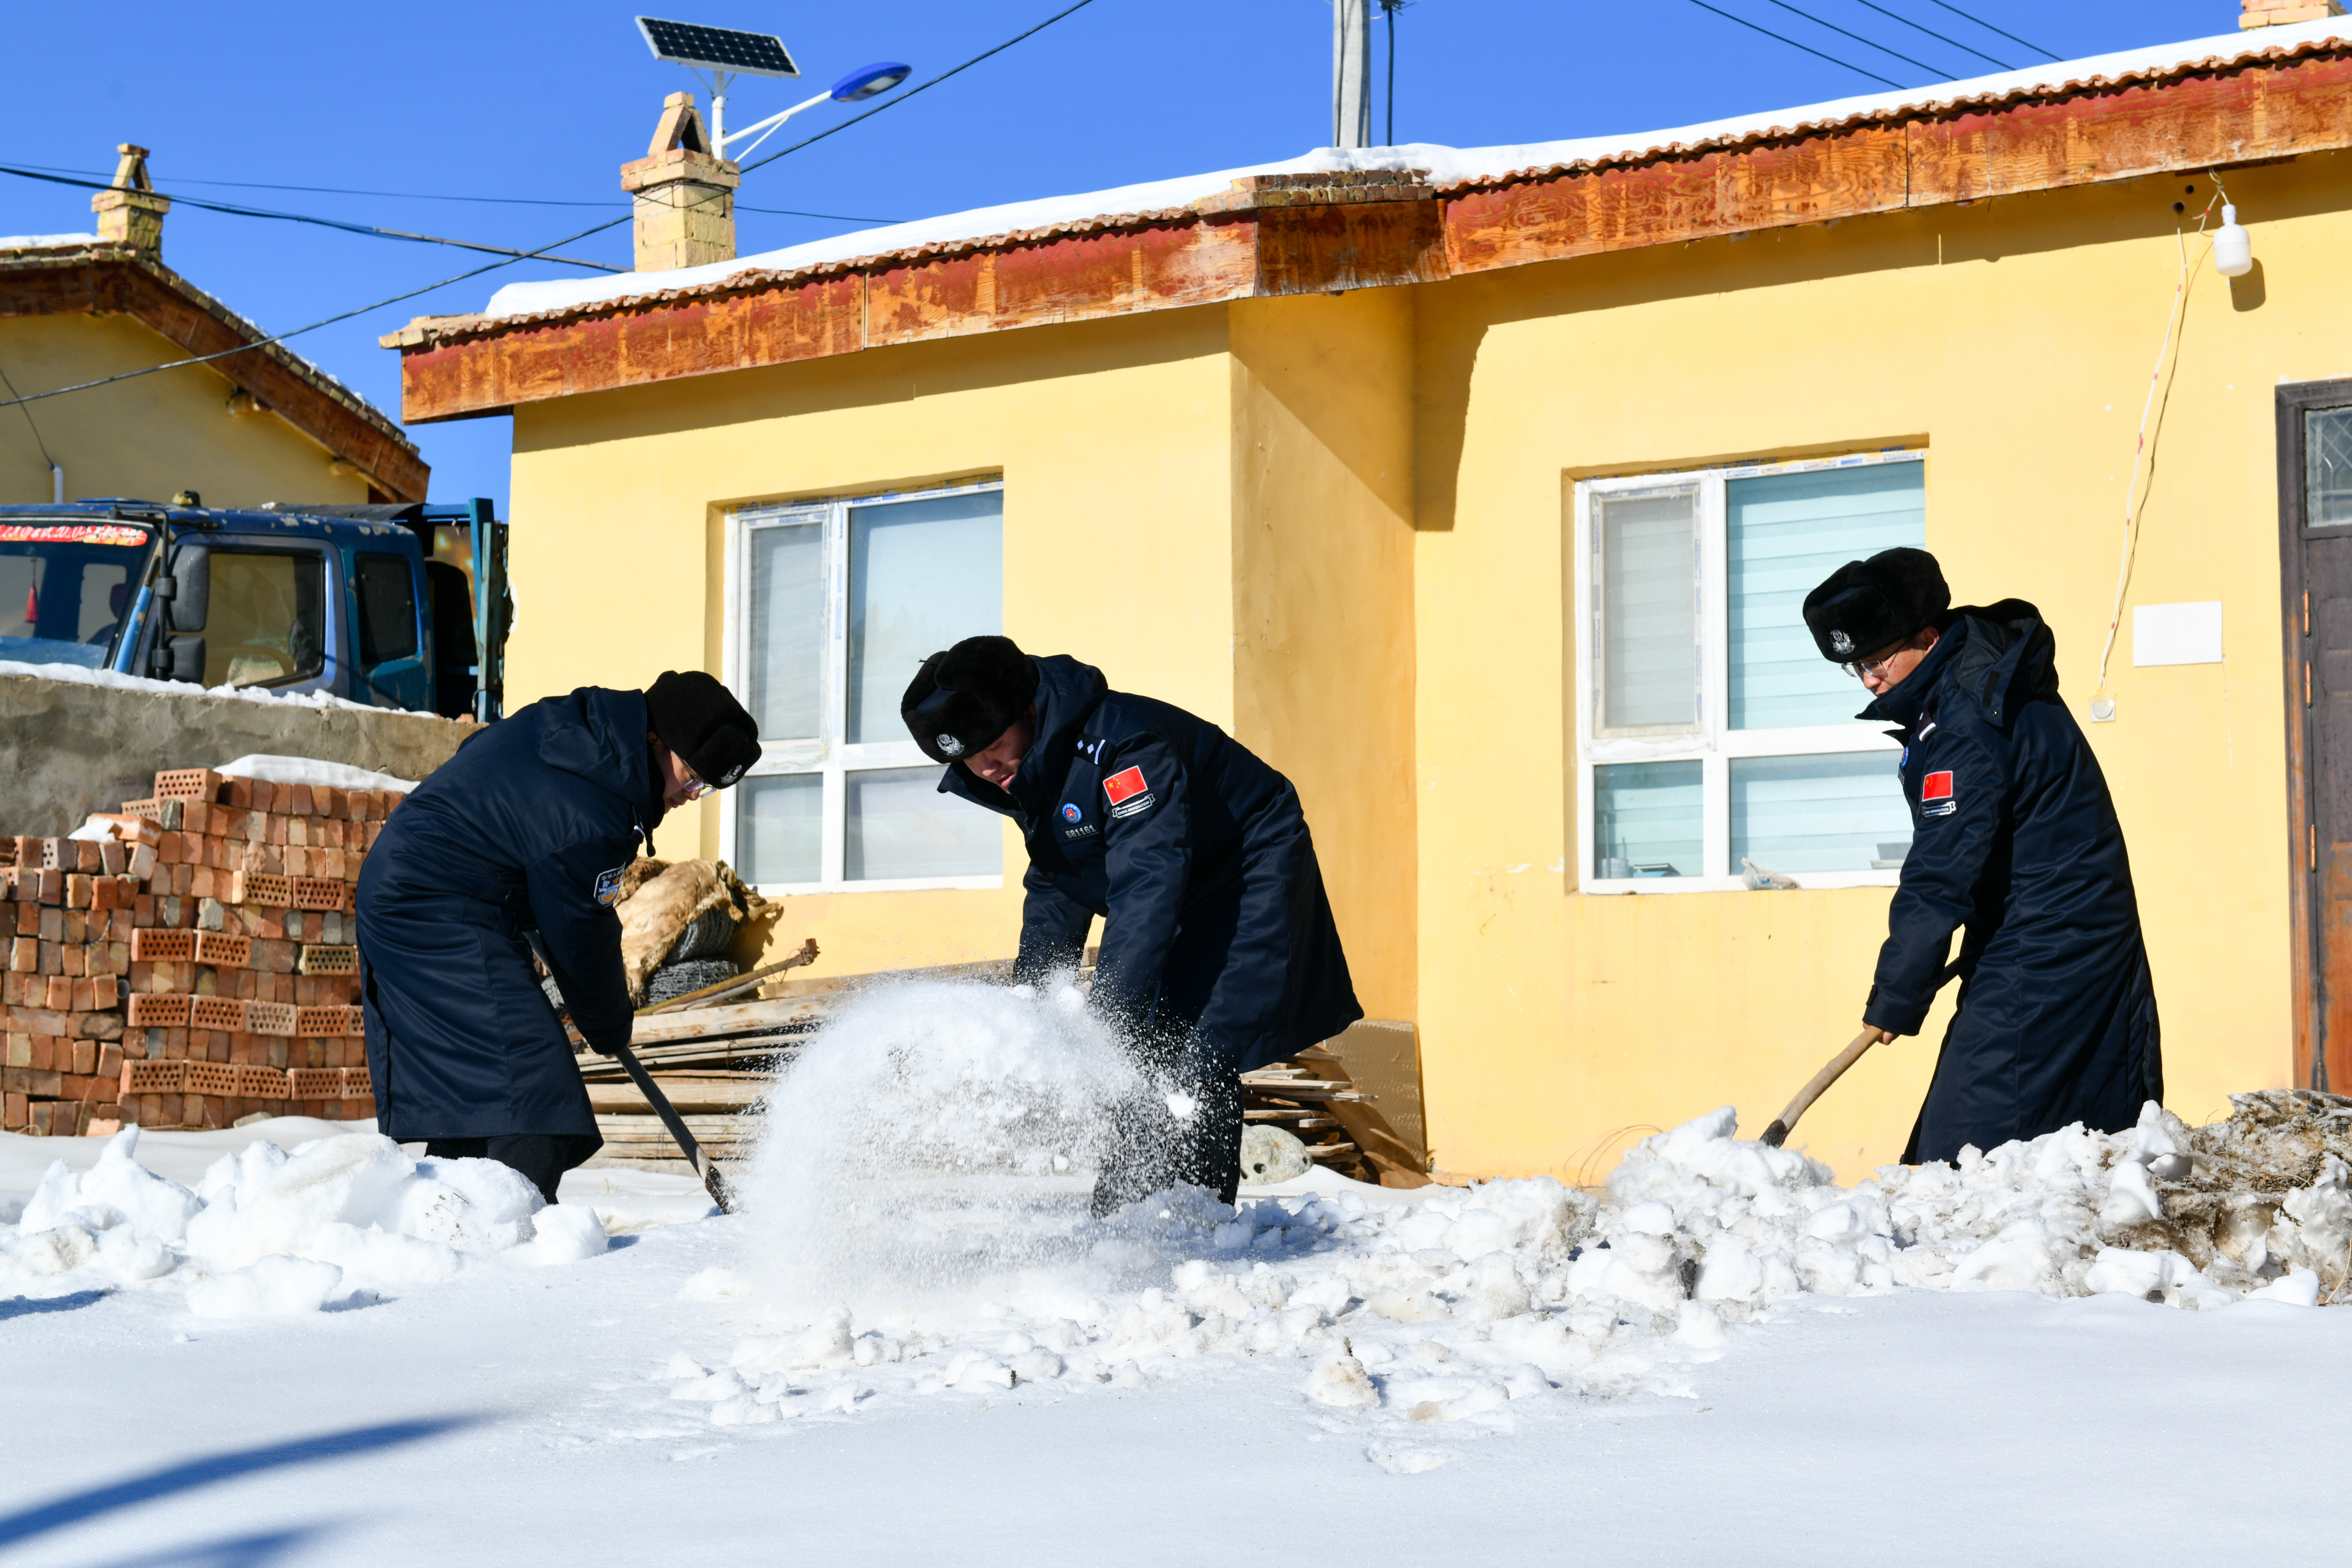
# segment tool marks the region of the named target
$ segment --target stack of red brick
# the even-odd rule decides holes
[[[226,1126],[255,1113],[356,1119],[374,1114],[361,1027],[352,898],[364,854],[401,794],[268,783],[191,769],[158,773],[152,798],[125,803],[122,814],[91,817],[106,838],[0,837],[0,933],[14,933],[6,952],[5,1067],[0,1067],[0,1130],[60,1135],[112,1131],[127,1121],[152,1128]]]

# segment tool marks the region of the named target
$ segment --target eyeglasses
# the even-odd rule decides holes
[[[679,768],[685,778],[685,801],[689,802],[700,799],[710,792],[711,786],[696,773],[681,757],[678,761]]]
[[[1860,679],[1866,675],[1884,677],[1887,667],[1900,655],[1908,649],[1908,643],[1900,644],[1878,656],[1861,658],[1841,664],[1841,670],[1852,677]]]

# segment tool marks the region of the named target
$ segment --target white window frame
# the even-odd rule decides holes
[[[1613,763],[1698,761],[1702,766],[1702,867],[1723,868],[1730,861],[1730,762],[1741,758],[1884,752],[1892,759],[1901,747],[1880,728],[1855,723],[1741,730],[1727,729],[1727,480],[1758,476],[1926,460],[1925,448],[1902,448],[1811,459],[1582,479],[1575,485],[1573,512],[1576,724],[1577,874],[1570,885],[1591,894],[1672,894],[1743,889],[1741,876],[1717,872],[1681,878],[1604,878],[1595,875],[1594,768]],[[1697,723],[1678,733],[1595,734],[1600,669],[1598,543],[1591,522],[1595,497],[1694,485],[1696,489],[1696,617],[1698,693]],[[1795,873],[1804,888],[1894,887],[1900,872],[1891,870]],[[1871,697],[1858,680],[1853,688],[1857,711]]]
[[[823,776],[821,875],[817,881],[758,883],[761,895],[885,892],[939,889],[996,889],[1005,886],[1003,871],[993,876],[849,880],[845,877],[846,776],[855,773],[916,767],[945,770],[925,755],[910,738],[851,745],[845,739],[847,659],[846,640],[850,510],[1003,490],[1001,478],[954,485],[732,508],[726,514],[726,583],[723,634],[725,685],[739,695],[748,689],[751,621],[743,610],[751,537],[762,526],[821,523],[824,587],[824,685],[820,701],[822,735],[814,741],[762,741],[762,758],[735,787],[740,789],[759,778],[798,773]],[[737,798],[731,792],[721,797],[719,855],[737,865]],[[986,808],[957,801],[974,812]]]

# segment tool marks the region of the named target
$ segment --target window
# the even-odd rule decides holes
[[[1820,656],[1801,616],[1803,597],[1841,564],[1896,545],[1925,545],[1924,454],[1913,451],[1580,482],[1576,494],[1579,773],[1584,887],[1603,892],[1736,887],[1745,859],[1816,887],[1890,883],[1909,847],[1910,820],[1895,770],[1897,748],[1881,728],[1852,718],[1870,699],[1862,685]]]
[[[371,669],[386,662],[415,657],[418,647],[416,604],[410,565],[405,557],[392,554],[368,553],[357,557],[356,583],[362,668]]]
[[[316,676],[324,668],[323,562],[319,554],[215,550],[210,552],[208,611],[205,627],[205,686],[275,686]]]
[[[936,791],[941,770],[915,746],[899,719],[899,698],[927,656],[967,637],[1003,630],[1003,486],[990,483],[823,502],[740,509],[730,514],[730,681],[760,724],[762,761],[731,793],[721,848],[744,878],[761,888],[816,889],[1001,885],[1003,828],[997,815]]]

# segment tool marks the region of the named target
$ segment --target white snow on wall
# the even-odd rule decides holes
[[[0,251],[62,248],[99,245],[100,237],[93,234],[58,234],[0,237]]]
[[[202,689],[192,683],[160,680],[114,671],[75,665],[30,663],[0,659],[0,677],[23,676],[157,694],[230,698],[258,702],[321,708],[343,708],[372,710],[371,705],[353,702],[325,691],[284,691],[258,687],[221,686]]]
[[[1439,184],[1646,152],[1651,149],[1717,142],[1761,132],[1917,109],[1940,102],[2059,88],[2069,81],[2163,69],[2211,58],[2229,58],[2352,35],[2344,17],[2132,49],[1897,91],[1890,90],[1652,132],[1468,149],[1424,143],[1353,151],[1320,147],[1287,160],[1090,192],[996,205],[849,233],[698,268],[507,284],[484,307],[491,316],[530,314],[715,283],[744,270],[782,271],[943,243],[1037,229],[1106,216],[1174,208],[1227,189],[1236,177],[1259,173],[1423,169]]]

